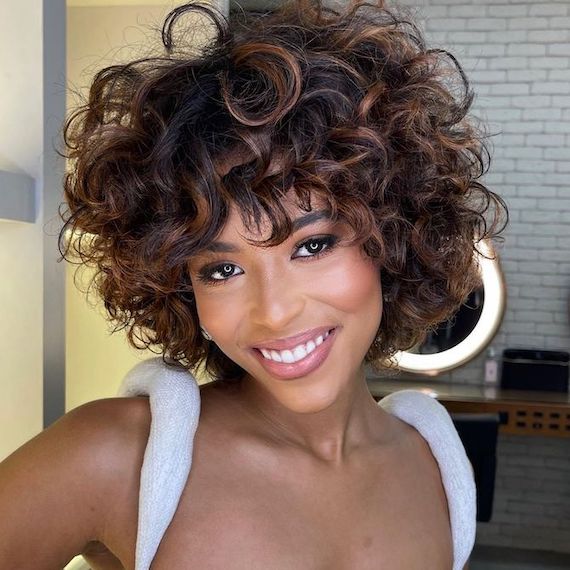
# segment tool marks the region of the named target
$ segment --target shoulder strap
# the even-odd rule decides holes
[[[377,402],[381,407],[416,428],[428,443],[434,456],[439,464],[442,480],[448,501],[454,553],[454,561],[453,570],[462,570],[468,559],[474,545],[476,532],[476,489],[473,473],[461,439],[446,408],[434,398],[419,390],[405,389],[390,394]]]
[[[130,370],[122,381],[118,395],[125,397],[149,395],[152,420],[141,473],[140,482],[135,570],[149,570],[163,536],[174,515],[191,468],[194,436],[197,428],[200,412],[200,387],[193,375],[186,371],[168,368],[159,357],[143,361]]]
[[[197,428],[200,412],[200,394],[198,382],[188,371],[167,368],[160,357],[146,360],[138,364],[127,373],[118,392],[119,397],[149,396],[152,419],[149,437],[141,470],[135,570],[149,570],[163,536],[174,515],[191,467],[194,436]],[[473,548],[476,530],[476,488],[469,461],[452,419],[443,405],[429,395],[417,390],[400,390],[383,398],[377,403],[385,410],[414,426],[426,440],[439,465],[448,501],[454,550],[454,570],[462,570]]]

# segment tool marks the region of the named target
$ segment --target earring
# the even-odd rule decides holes
[[[212,338],[208,332],[202,327],[200,327],[201,332],[205,339],[211,342]]]

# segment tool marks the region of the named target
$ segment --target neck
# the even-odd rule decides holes
[[[354,452],[378,443],[379,439],[386,436],[388,425],[388,417],[379,407],[369,391],[363,365],[349,381],[336,382],[337,392],[332,389],[320,399],[317,395],[318,386],[314,388],[300,385],[292,390],[284,392],[285,396],[281,399],[272,394],[261,382],[248,375],[244,377],[240,385],[238,399],[241,405],[255,422],[256,428],[279,446],[291,446],[304,452],[318,460],[337,466],[344,464]],[[289,390],[294,386],[285,386]],[[328,395],[331,402],[325,400]]]

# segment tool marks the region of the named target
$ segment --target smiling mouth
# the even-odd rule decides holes
[[[295,355],[290,351],[281,351],[281,353],[274,351],[278,356],[284,352],[289,362],[283,361],[281,362],[265,357],[260,349],[255,348],[251,349],[255,357],[263,368],[271,375],[282,380],[292,380],[298,378],[304,377],[315,371],[326,361],[333,346],[339,329],[335,327],[328,332],[319,345],[315,344],[315,348],[305,355],[301,352]]]
[[[294,364],[303,360],[315,351],[330,335],[336,328],[335,326],[327,331],[304,343],[300,343],[296,346],[289,349],[284,349],[280,350],[260,347],[261,348],[253,347],[265,360],[282,364]]]

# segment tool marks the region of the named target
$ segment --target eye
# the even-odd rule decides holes
[[[310,259],[319,258],[331,252],[337,243],[339,238],[333,235],[327,235],[320,237],[312,237],[296,246],[296,250],[300,251],[304,250],[308,252],[308,255],[298,255],[293,258],[308,258]],[[200,281],[210,285],[217,285],[226,282],[232,277],[240,274],[233,271],[238,266],[228,262],[220,264],[207,266],[200,270],[198,277]]]
[[[338,240],[337,236],[330,235],[319,237],[313,237],[300,244],[296,247],[300,250],[305,249],[310,255],[301,255],[297,257],[319,257],[331,251]],[[324,249],[320,249],[324,247]]]
[[[234,264],[228,263],[223,263],[223,264],[207,267],[201,270],[199,276],[200,280],[206,283],[212,283],[214,284],[225,281],[234,275],[232,269],[236,267]]]

